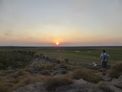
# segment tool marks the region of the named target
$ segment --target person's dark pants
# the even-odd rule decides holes
[[[107,68],[107,63],[108,62],[104,61],[102,63],[102,68],[106,68],[105,69]]]
[[[104,61],[103,60],[102,65],[103,71],[102,69],[103,75],[106,75],[107,63],[108,62]]]

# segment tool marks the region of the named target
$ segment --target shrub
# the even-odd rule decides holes
[[[26,76],[22,76],[19,78],[14,80],[19,82],[15,83],[13,89],[15,90],[20,87],[22,87],[26,85],[31,84],[38,82],[43,82],[49,79],[51,77],[47,76],[37,75],[32,76],[34,75],[24,75]]]
[[[47,90],[50,91],[54,92],[57,87],[59,87],[71,84],[73,82],[71,78],[63,77],[58,77],[56,78],[51,78],[46,81],[45,84]]]
[[[92,70],[86,69],[77,69],[73,71],[72,77],[75,79],[83,79],[90,82],[97,83],[102,80],[102,78],[94,72]]]
[[[0,92],[11,92],[12,89],[11,88],[12,84],[8,83],[4,81],[0,80]]]
[[[118,64],[113,65],[111,69],[109,74],[110,76],[110,77],[114,78],[118,78],[121,74],[122,76],[122,63],[118,63]]]

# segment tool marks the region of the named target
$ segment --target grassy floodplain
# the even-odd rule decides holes
[[[17,67],[21,66],[21,67],[26,65],[30,62],[34,55],[38,55],[42,54],[51,58],[55,58],[62,61],[65,59],[68,59],[70,63],[75,64],[85,64],[94,62],[99,63],[100,63],[100,61],[99,59],[101,51],[104,49],[108,52],[110,56],[109,61],[110,64],[114,64],[120,62],[122,62],[122,48],[121,46],[115,47],[110,46],[108,47],[104,47],[106,46],[102,47],[92,46],[93,47],[88,46],[90,47],[0,47],[0,65],[2,70],[2,68],[5,69],[7,67],[12,67],[10,66]]]

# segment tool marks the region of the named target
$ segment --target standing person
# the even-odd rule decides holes
[[[100,56],[100,58],[102,69],[102,70],[104,76],[106,74],[106,70],[108,65],[106,64],[108,64],[109,54],[105,52],[107,51],[103,50]]]

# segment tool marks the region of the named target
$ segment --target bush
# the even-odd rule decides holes
[[[0,92],[11,92],[12,89],[11,88],[12,86],[13,85],[4,81],[0,80]]]
[[[46,81],[45,84],[47,90],[50,91],[54,92],[57,87],[68,85],[72,83],[73,82],[72,79],[65,77],[58,77],[56,78],[51,78]]]
[[[92,70],[86,69],[77,69],[73,71],[72,77],[75,79],[83,79],[90,82],[97,83],[102,80],[102,78],[94,72]]]
[[[111,69],[109,74],[110,76],[110,77],[114,78],[118,78],[121,74],[122,76],[122,63],[118,63],[118,64],[113,65]]]

